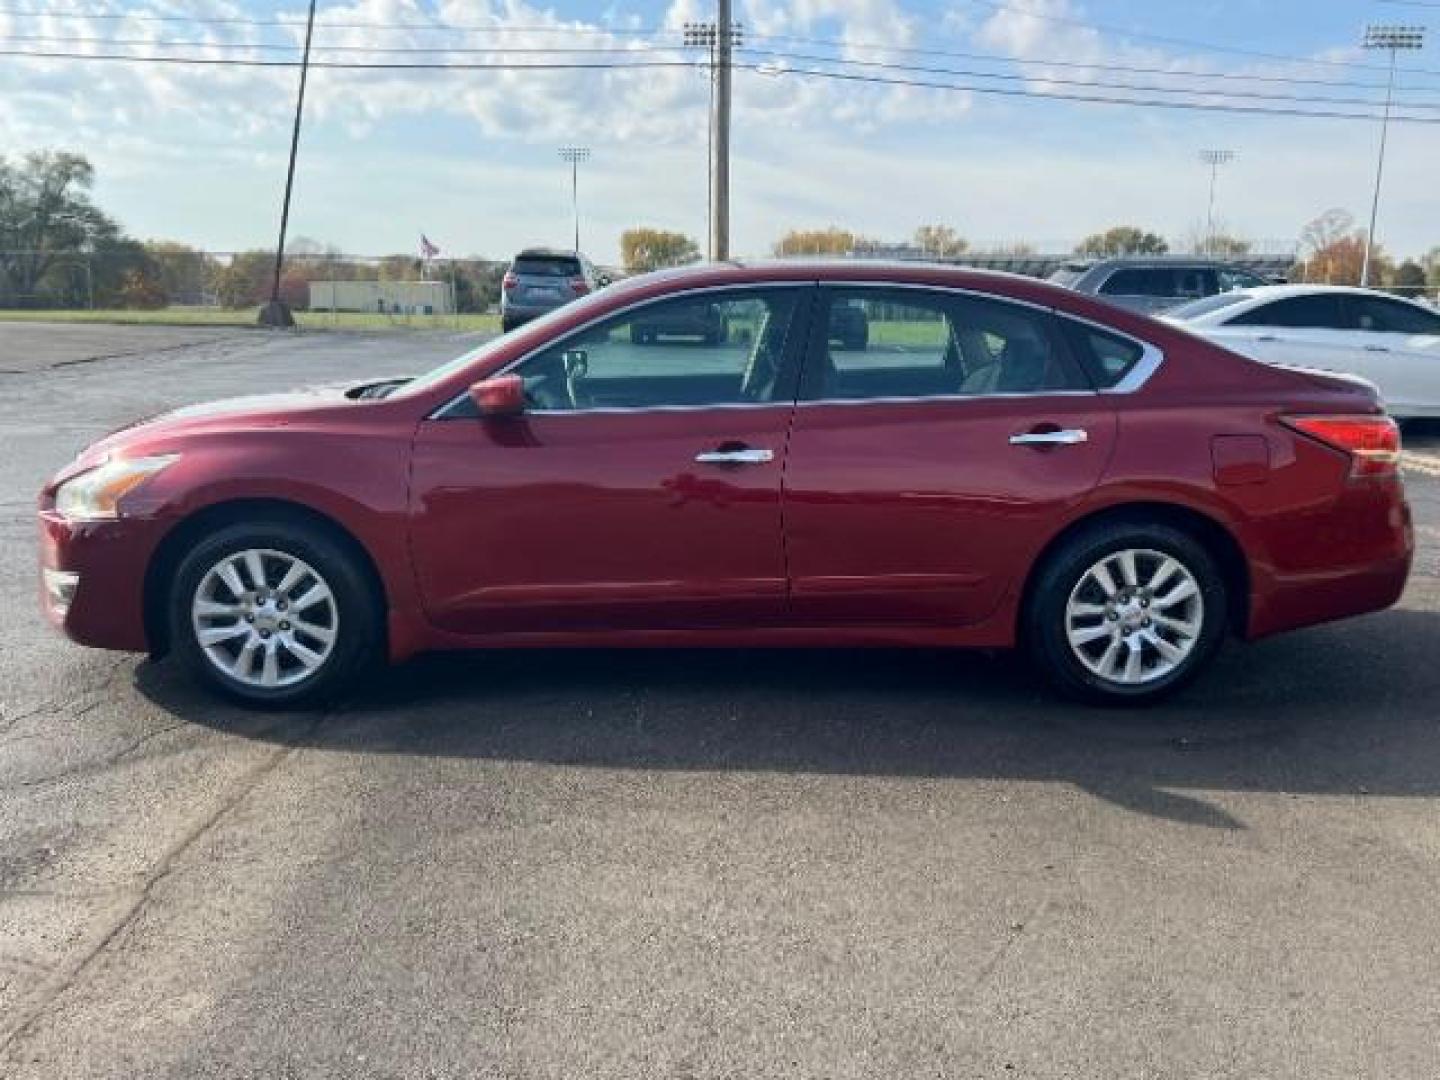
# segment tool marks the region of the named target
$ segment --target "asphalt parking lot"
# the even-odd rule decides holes
[[[203,398],[422,369],[474,344],[460,334],[282,335],[227,331],[176,338],[141,328],[92,327],[54,335],[0,325],[0,976],[0,1075],[19,1077],[793,1077],[1432,1077],[1440,995],[1440,431],[1416,433],[1406,470],[1422,545],[1410,588],[1396,610],[1227,651],[1206,680],[1160,710],[1103,713],[1055,703],[1014,657],[892,652],[533,653],[426,657],[383,676],[367,696],[326,714],[256,716],[214,703],[161,663],[72,647],[47,630],[35,602],[33,498],[43,479],[89,440],[137,416]]]

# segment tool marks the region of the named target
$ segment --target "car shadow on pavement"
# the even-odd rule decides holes
[[[1440,790],[1440,613],[1394,610],[1251,645],[1231,645],[1198,683],[1168,702],[1146,709],[1103,711],[1054,699],[1019,656],[957,652],[862,650],[496,651],[425,656],[377,676],[349,702],[328,713],[257,715],[219,704],[166,663],[142,663],[135,673],[140,692],[182,719],[249,738],[347,752],[522,761],[580,767],[709,771],[719,770],[1066,782],[1132,811],[1191,825],[1238,830],[1244,824],[1196,792],[1261,792],[1338,795],[1435,796]]]

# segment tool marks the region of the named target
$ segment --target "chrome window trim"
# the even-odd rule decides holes
[[[726,284],[694,287],[638,300],[610,310],[579,325],[563,336],[531,349],[492,374],[492,378],[507,374],[541,353],[611,319],[648,306],[672,300],[718,292],[756,291],[777,288],[814,288],[818,283],[812,280],[784,280],[775,282]],[[791,407],[794,401],[779,402],[730,402],[707,405],[683,405],[615,407],[567,410],[526,410],[526,414],[561,415],[584,415],[605,412],[693,411],[720,408]],[[451,409],[468,399],[466,390],[433,410],[425,420],[444,420]]]
[[[527,409],[527,415],[566,416],[668,412],[680,413],[721,409],[765,409],[826,405],[903,404],[915,402],[956,402],[1046,397],[1094,398],[1135,393],[1144,386],[1164,362],[1164,351],[1150,342],[1114,327],[1049,305],[966,287],[914,282],[838,279],[821,281],[803,280],[704,286],[636,301],[583,323],[565,336],[571,338],[610,318],[671,299],[717,292],[791,287],[852,288],[910,290],[966,296],[1041,312],[1062,319],[1067,319],[1133,343],[1142,348],[1141,358],[1114,387],[1036,392],[804,399],[776,402],[729,402],[704,405],[620,406],[572,410]],[[540,353],[564,341],[565,337],[534,348],[495,372],[495,376],[507,374]],[[463,392],[435,410],[425,419],[447,419],[449,410],[468,398]]]

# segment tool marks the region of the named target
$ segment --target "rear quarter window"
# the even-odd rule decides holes
[[[1144,355],[1144,347],[1136,341],[1062,317],[1060,321],[1075,357],[1096,389],[1110,389],[1116,386],[1133,370],[1138,366]]]

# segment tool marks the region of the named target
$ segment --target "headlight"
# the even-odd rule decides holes
[[[60,514],[71,520],[103,520],[117,518],[119,500],[149,478],[178,460],[178,454],[131,458],[113,458],[90,470],[80,474],[63,483],[55,493],[55,507]]]

